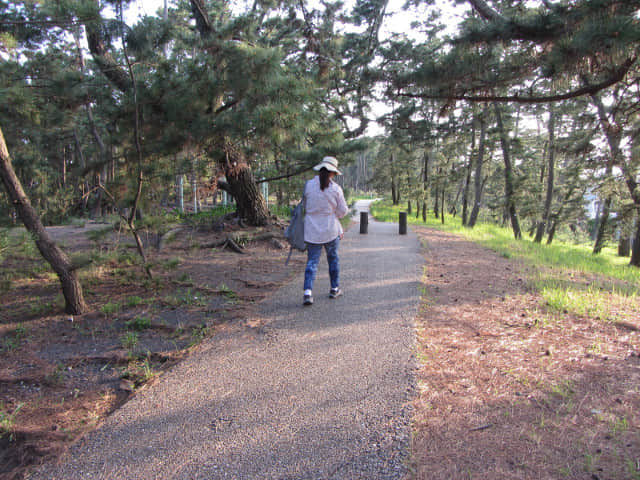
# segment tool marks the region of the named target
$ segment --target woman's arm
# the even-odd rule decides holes
[[[337,188],[337,203],[335,213],[338,218],[342,218],[348,213],[348,209],[342,188],[336,184]]]

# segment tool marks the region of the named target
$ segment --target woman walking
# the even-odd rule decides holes
[[[323,246],[326,252],[330,277],[330,287],[329,298],[336,298],[342,294],[339,282],[339,261],[338,252],[339,242],[343,237],[343,229],[339,219],[345,216],[348,211],[342,188],[332,180],[334,176],[342,174],[338,169],[338,160],[333,157],[324,157],[321,163],[312,168],[320,173],[312,179],[306,182],[305,189],[305,202],[304,239],[307,244],[308,258],[305,272],[303,305],[313,305],[313,286]]]

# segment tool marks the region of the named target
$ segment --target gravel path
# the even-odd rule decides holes
[[[415,235],[398,236],[398,226],[370,221],[368,235],[360,235],[357,225],[348,232],[340,246],[342,297],[332,301],[327,295],[329,287],[326,259],[322,261],[314,291],[315,303],[312,307],[302,307],[302,274],[260,306],[260,318],[249,319],[249,327],[216,335],[154,385],[142,391],[107,419],[104,425],[77,444],[58,466],[46,465],[29,479],[288,479],[403,479],[410,440],[410,399],[414,390],[413,321],[417,312],[422,261]],[[366,201],[357,206],[366,210]]]

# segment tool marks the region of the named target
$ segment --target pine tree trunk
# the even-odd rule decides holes
[[[610,213],[611,209],[612,199],[611,197],[607,197],[603,204],[603,208],[602,213],[600,217],[593,250],[593,254],[599,254],[603,248],[606,242],[606,236]]]
[[[474,117],[471,134],[471,147],[470,151],[469,158],[466,170],[466,175],[463,193],[462,206],[462,225],[467,227],[468,219],[468,212],[469,194],[471,178],[471,174],[473,166],[473,159],[475,152],[475,135],[477,119]]]
[[[232,195],[236,202],[237,212],[238,216],[252,226],[263,226],[268,224],[270,216],[265,200],[255,180],[252,170],[246,162],[244,156],[240,150],[231,143],[229,139],[225,139],[223,148],[225,155],[225,160],[221,166],[225,174],[228,187],[228,193]]]
[[[636,223],[636,229],[631,256],[630,264],[631,266],[640,267],[640,216]]]
[[[66,305],[64,310],[70,314],[78,315],[84,313],[86,306],[81,285],[78,280],[76,272],[67,256],[52,240],[46,231],[38,215],[25,193],[19,180],[14,171],[1,128],[0,129],[0,175],[10,200],[27,229],[32,235],[41,254],[50,265],[59,278],[61,283]]]
[[[454,200],[449,208],[449,213],[455,218],[457,214],[457,206],[459,201],[460,195],[461,195],[464,188],[464,184],[462,181],[459,186]]]
[[[180,212],[184,214],[184,176],[181,174],[176,177],[176,194],[177,206]]]
[[[516,210],[514,199],[513,172],[507,135],[503,123],[500,108],[498,104],[494,103],[495,112],[500,136],[501,144],[503,151],[503,158],[505,166],[505,206],[510,219],[515,239],[521,239],[522,237]]]
[[[622,154],[620,149],[621,135],[622,128],[616,125],[615,114],[613,116],[613,123],[609,118],[604,104],[598,95],[594,94],[591,97],[593,103],[596,107],[601,128],[606,138],[610,151],[610,156],[607,162],[605,170],[605,180],[612,177],[614,165],[620,165]],[[598,228],[593,251],[594,254],[599,254],[604,246],[605,240],[612,203],[612,197],[608,193],[603,206],[603,211]]]
[[[547,184],[547,188],[543,214],[542,218],[538,225],[534,241],[537,243],[541,243],[546,229],[548,228],[550,217],[553,198],[555,163],[555,114],[553,108],[550,108],[549,117],[549,123],[548,127],[549,133],[548,161]]]
[[[398,205],[400,201],[400,197],[398,185],[395,177],[394,164],[394,157],[392,153],[389,158],[390,166],[390,172],[391,187],[392,201],[393,205]]]
[[[547,241],[547,245],[551,244],[553,240],[565,206],[573,193],[575,186],[574,184],[566,193],[564,197],[560,203],[558,210],[554,215],[550,215],[550,220],[551,224],[549,229]]]
[[[252,172],[248,166],[243,166],[234,168],[226,172],[226,176],[229,189],[228,193],[233,196],[236,202],[238,216],[252,226],[263,226],[269,224],[269,212],[267,208],[266,203],[258,187]]]
[[[423,222],[427,223],[426,222],[427,216],[427,200],[429,185],[429,154],[425,151],[424,155],[423,176],[423,182],[422,189],[423,187],[422,198],[422,214]]]
[[[482,180],[482,170],[484,159],[486,128],[486,120],[485,116],[487,111],[486,107],[481,114],[479,119],[480,123],[480,133],[477,158],[474,177],[474,203],[467,226],[473,228],[477,221],[482,200],[483,181]]]
[[[618,256],[623,257],[628,257],[631,252],[631,238],[627,235],[621,235],[618,244]]]
[[[555,218],[551,221],[551,225],[549,229],[547,240],[547,245],[551,244],[554,238],[556,232],[557,226],[557,219]]]

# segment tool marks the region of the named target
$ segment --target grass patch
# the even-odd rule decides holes
[[[528,278],[530,287],[540,293],[542,305],[554,316],[568,313],[613,322],[632,320],[630,312],[635,311],[640,293],[640,269],[629,265],[627,258],[619,257],[613,248],[606,248],[598,255],[592,254],[592,246],[556,241],[550,245],[534,242],[529,238],[515,240],[511,229],[492,224],[479,223],[472,229],[461,226],[461,219],[446,216],[445,224],[430,215],[426,223],[410,214],[407,219],[410,224],[439,229],[463,236],[496,252],[505,258],[518,259],[534,267],[534,271]],[[393,206],[386,200],[372,203],[371,213],[379,221],[398,222],[399,212],[404,210],[402,206]]]
[[[11,442],[15,440],[15,423],[16,417],[21,409],[24,405],[24,403],[19,403],[13,410],[12,412],[8,412],[4,405],[0,403],[0,439],[7,436]]]
[[[238,295],[237,294],[234,290],[227,286],[227,285],[223,283],[218,286],[218,290],[220,294],[229,299],[236,299]]]
[[[127,350],[133,351],[138,344],[139,340],[138,334],[134,332],[128,332],[120,338],[122,346]]]
[[[138,296],[131,296],[126,299],[126,305],[129,307],[135,307],[144,304],[148,303],[147,302],[146,300]]]
[[[629,296],[615,290],[610,291],[594,286],[589,286],[585,288],[578,288],[570,286],[545,286],[539,290],[545,304],[552,313],[570,313],[613,322],[630,320],[628,311],[633,309],[631,305],[627,305],[636,300],[636,295]],[[629,308],[616,308],[622,304]]]
[[[0,351],[6,351],[4,352],[14,351],[18,349],[26,338],[28,334],[27,328],[23,324],[19,324],[16,328],[7,335],[4,338],[0,339]]]
[[[199,344],[210,334],[210,329],[205,325],[201,326],[193,329],[191,335],[191,340],[189,343],[189,348],[190,348]]]
[[[92,230],[85,233],[88,239],[96,243],[101,243],[106,240],[107,236],[111,235],[114,231],[114,227],[111,225],[103,228]]]
[[[167,270],[175,270],[183,261],[180,257],[175,257],[168,260],[164,263],[164,268]]]
[[[8,229],[4,228],[0,228],[0,260],[1,262],[9,251],[10,245],[9,238],[9,234]]]
[[[107,317],[111,317],[119,311],[121,307],[119,303],[115,303],[109,302],[100,307],[100,311]]]
[[[269,210],[272,215],[276,215],[279,218],[285,219],[289,219],[291,215],[291,209],[289,206],[283,205],[273,205],[269,207]]]
[[[515,240],[510,229],[487,223],[479,223],[472,229],[463,227],[459,217],[445,216],[446,220],[444,226],[439,219],[429,216],[426,223],[412,215],[408,215],[408,223],[440,229],[461,235],[470,240],[492,249],[504,257],[521,259],[537,266],[543,265],[551,267],[561,266],[564,270],[560,273],[565,277],[571,276],[573,272],[578,272],[599,275],[630,283],[627,287],[618,286],[619,292],[624,288],[634,295],[640,294],[640,268],[629,266],[627,258],[617,256],[613,248],[606,248],[598,255],[591,254],[591,245],[579,245],[556,241],[551,245],[535,243],[530,239]],[[378,221],[398,222],[398,213],[404,210],[402,206],[393,206],[387,201],[379,201],[372,204],[371,213]]]
[[[137,317],[137,316],[133,319],[125,322],[126,328],[130,330],[142,331],[151,328],[151,320],[147,317]]]
[[[170,295],[165,296],[162,300],[164,304],[172,308],[187,306],[205,306],[207,303],[205,299],[200,295],[196,292],[193,292],[190,288],[183,291]]]
[[[236,211],[236,207],[233,205],[219,205],[214,207],[205,209],[195,214],[191,213],[184,213],[179,215],[179,218],[187,225],[193,227],[202,227],[209,226],[216,222],[226,215]]]

